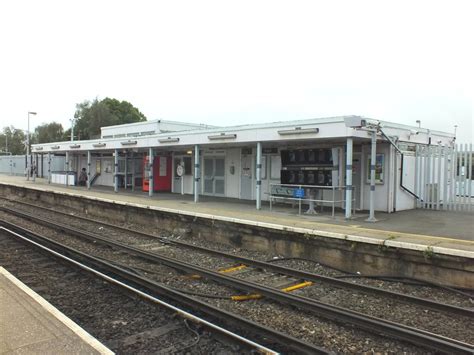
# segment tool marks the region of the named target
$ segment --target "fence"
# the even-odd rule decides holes
[[[2,155],[0,158],[0,174],[19,175],[26,176],[26,162],[25,155],[18,155],[12,156],[6,155]],[[48,173],[48,158],[45,154],[42,160],[38,154],[36,165],[38,167],[37,171],[39,176],[47,177]],[[51,171],[64,170],[65,158],[64,156],[51,156]]]
[[[415,174],[416,178],[415,185],[415,194],[419,197],[417,203],[418,208],[441,210],[468,211],[474,210],[474,186],[473,155],[472,144],[460,144],[453,147],[441,146],[417,146],[416,153]]]

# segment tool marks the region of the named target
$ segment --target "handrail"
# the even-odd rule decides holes
[[[301,205],[302,201],[309,202],[309,210],[305,213],[315,213],[314,208],[314,202],[326,203],[330,203],[332,206],[332,217],[335,218],[335,204],[338,203],[345,202],[345,193],[342,199],[336,200],[335,195],[335,190],[346,190],[348,186],[336,186],[314,185],[281,184],[274,183],[270,183],[269,201],[270,203],[270,211],[272,211],[273,200],[276,199],[292,201],[298,201],[299,207],[299,215],[301,215]],[[312,189],[321,189],[332,190],[332,199],[330,200],[308,198],[291,196],[282,196],[282,194],[273,194],[273,186],[292,188],[307,189],[311,190]],[[353,192],[354,190],[352,201],[355,202],[356,191],[356,186],[352,185],[351,188]],[[353,205],[353,214],[355,214],[355,203]]]

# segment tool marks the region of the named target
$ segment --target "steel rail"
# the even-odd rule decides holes
[[[101,243],[127,251],[139,257],[190,273],[195,273],[227,286],[250,292],[257,292],[270,299],[292,306],[309,311],[334,321],[348,323],[373,333],[391,336],[400,340],[404,340],[416,345],[451,354],[472,354],[474,350],[472,345],[456,340],[401,324],[362,314],[362,313],[331,305],[308,298],[289,294],[252,282],[243,280],[198,266],[167,257],[145,251],[141,249],[102,237],[92,233],[83,231],[25,213],[19,212],[23,217],[74,235],[78,237]]]
[[[350,282],[327,276],[320,275],[277,265],[268,262],[256,260],[220,251],[191,244],[181,241],[173,240],[138,231],[89,218],[69,214],[62,211],[58,211],[45,207],[40,207],[41,209],[63,215],[73,218],[106,226],[124,232],[130,233],[160,241],[163,243],[195,250],[205,253],[227,258],[243,263],[247,265],[302,279],[314,282],[325,282],[336,286],[379,295],[392,298],[407,303],[415,304],[438,311],[442,311],[469,317],[474,318],[474,310],[443,303],[432,300],[404,294],[375,287]],[[31,207],[38,208],[38,206],[22,201],[16,201],[1,196],[0,198],[11,202],[23,204]]]
[[[280,346],[302,354],[331,354],[325,349],[305,342],[291,336],[261,325],[227,311],[218,308],[174,290],[147,278],[133,273],[125,269],[60,243],[10,222],[0,221],[0,230],[35,245],[37,247],[78,266],[85,270],[103,278],[126,289],[154,302],[158,303],[179,313],[183,316],[254,348],[262,354],[278,354],[277,352],[251,340],[243,337],[209,321],[188,312],[169,303],[152,296],[151,294],[158,294],[176,303],[187,306],[196,312],[205,314],[229,324],[243,328],[247,331],[251,330],[260,336],[269,339]],[[125,281],[120,281],[117,277]]]

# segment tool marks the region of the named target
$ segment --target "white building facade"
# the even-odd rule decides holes
[[[344,116],[272,123],[224,127],[215,127],[160,120],[102,128],[101,139],[70,142],[59,142],[33,145],[32,150],[34,154],[66,156],[65,171],[76,175],[76,183],[82,168],[86,169],[88,176],[87,187],[92,188],[99,185],[113,187],[118,194],[123,189],[145,190],[151,195],[160,191],[193,195],[196,202],[203,195],[256,201],[256,207],[260,208],[262,201],[267,201],[275,195],[284,198],[281,188],[290,188],[288,198],[301,198],[301,195],[292,195],[291,188],[297,189],[300,185],[307,200],[308,195],[326,205],[331,205],[330,201],[337,201],[336,207],[346,209],[346,217],[351,217],[351,209],[370,210],[371,193],[373,199],[372,210],[391,212],[415,208],[417,200],[415,192],[415,150],[421,146],[453,146],[455,139],[453,134],[355,116]],[[375,164],[370,164],[371,156],[375,157]]]

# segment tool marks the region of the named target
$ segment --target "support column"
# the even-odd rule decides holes
[[[128,156],[128,152],[126,149],[125,153],[124,168],[124,187],[125,191],[127,189],[128,177],[128,169],[127,162]]]
[[[375,192],[375,178],[376,156],[376,144],[377,132],[373,130],[371,140],[371,149],[370,172],[370,195],[369,214],[369,218],[365,221],[372,222],[376,222],[377,220],[374,214]]]
[[[199,192],[200,172],[200,163],[199,146],[195,144],[195,152],[194,173],[194,201],[196,204],[199,200]]]
[[[87,154],[87,182],[86,180],[87,189],[90,189],[91,187],[91,175],[90,171],[91,165],[91,153],[88,149]]]
[[[153,174],[154,170],[154,155],[153,148],[149,148],[149,196],[151,197],[153,196],[154,188],[154,178]]]
[[[260,142],[257,143],[256,168],[256,209],[259,210],[261,209],[261,186],[262,182],[261,180],[262,160],[262,147]]]
[[[114,192],[117,193],[118,191],[118,161],[119,153],[117,149],[115,149],[114,154]]]
[[[69,172],[69,154],[66,150],[65,163],[66,179],[65,178],[66,182],[65,180],[66,187],[70,185],[68,184]]]
[[[352,215],[352,172],[353,150],[353,138],[348,136],[346,146],[346,190],[345,213],[345,218],[350,219]]]
[[[52,153],[48,152],[48,184],[52,183],[51,182],[51,154]]]
[[[131,167],[131,172],[132,176],[131,185],[132,191],[135,191],[135,170],[136,172],[135,165],[135,157],[133,152],[132,150],[131,157],[131,162],[132,166]]]

